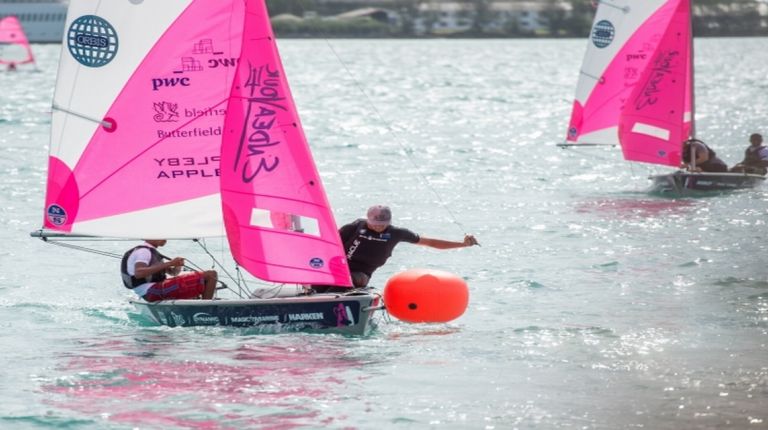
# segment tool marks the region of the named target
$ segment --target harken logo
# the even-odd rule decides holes
[[[311,267],[318,269],[323,267],[324,265],[324,263],[322,259],[317,257],[313,258],[312,258],[309,263]]]
[[[71,55],[81,64],[88,67],[101,67],[109,63],[116,55],[118,48],[118,36],[111,24],[102,18],[94,15],[84,15],[74,20],[70,26],[66,34],[68,48]]]
[[[615,35],[615,29],[613,25],[610,21],[602,20],[596,23],[592,31],[592,40],[594,45],[598,48],[604,48],[610,45],[614,39]]]
[[[54,225],[59,226],[64,225],[67,221],[67,215],[65,210],[61,206],[53,204],[47,208],[46,212],[48,221]]]

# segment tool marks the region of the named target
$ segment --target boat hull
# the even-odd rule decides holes
[[[725,191],[752,188],[759,186],[767,177],[759,175],[739,173],[721,173],[701,172],[703,173],[678,171],[670,174],[650,176],[652,183],[651,191],[664,194],[672,193],[670,194],[684,195],[697,192],[720,191]]]
[[[140,312],[159,324],[172,327],[209,326],[253,327],[269,332],[300,331],[360,335],[366,334],[370,327],[372,314],[383,307],[380,295],[369,293],[353,293],[348,295],[336,294],[319,294],[286,298],[219,300],[170,300],[149,303],[139,299],[130,301]]]

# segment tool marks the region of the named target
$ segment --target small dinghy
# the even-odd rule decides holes
[[[767,177],[759,175],[742,173],[715,173],[678,171],[670,174],[649,176],[652,182],[651,192],[662,194],[673,194],[677,196],[690,195],[697,192],[707,192],[728,191],[732,190],[753,188],[758,186],[764,182]]]
[[[8,16],[0,20],[0,65],[5,65],[8,71],[13,71],[18,70],[20,66],[29,65],[36,67],[33,53],[27,37],[19,20],[16,16]]]
[[[650,0],[639,2],[631,0],[599,1],[586,53],[582,64],[566,140],[557,146],[567,147],[571,146],[620,145],[625,160],[679,168],[682,160],[683,143],[695,138],[694,53],[691,0]],[[650,176],[652,183],[651,192],[674,193],[683,195],[690,191],[721,191],[756,187],[764,181],[764,176],[745,174],[676,171],[668,174]]]
[[[146,2],[71,0],[69,7],[54,100],[43,230],[32,235],[51,241],[98,238],[194,240],[226,235],[229,253],[237,266],[236,288],[216,300],[131,301],[136,308],[159,324],[171,326],[249,326],[362,335],[369,328],[372,314],[383,308],[380,294],[367,290],[354,290],[337,226],[295,106],[263,0],[170,0]],[[267,298],[250,297],[243,271],[280,289],[287,285],[333,285],[346,292],[334,294],[304,294]]]

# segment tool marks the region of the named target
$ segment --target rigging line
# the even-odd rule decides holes
[[[106,251],[97,250],[95,249],[69,243],[58,241],[50,241],[43,239],[46,243],[49,243],[53,245],[60,246],[65,248],[72,249],[104,256],[120,259],[122,258],[122,255]]]
[[[346,72],[357,88],[363,95],[370,107],[379,119],[392,134],[395,138],[395,140],[405,152],[406,156],[416,170],[418,176],[427,187],[437,198],[440,204],[449,214],[453,222],[463,230],[466,235],[466,230],[462,223],[459,222],[456,216],[446,203],[442,197],[432,185],[426,177],[421,171],[420,167],[411,155],[413,151],[404,143],[404,139],[400,136],[399,132],[387,121],[376,107],[371,98],[351,72],[347,65],[339,55],[328,39],[324,37],[324,40],[336,58],[342,65]]]
[[[371,98],[351,72],[347,65],[342,59],[330,42],[328,38],[323,36],[323,39],[336,58],[343,67],[345,71],[357,88],[363,95],[368,104],[378,118],[392,134],[398,144],[404,151],[408,159],[414,167],[420,179],[437,198],[440,204],[449,215],[453,223],[466,233],[466,229],[436,190],[428,180],[421,172],[419,166],[411,155],[412,150],[404,144],[404,140],[399,134],[383,116],[372,101]],[[305,0],[298,0],[297,5],[305,15],[307,11],[305,4]]]
[[[237,284],[240,291],[235,291],[222,281],[217,281],[219,282],[228,289],[232,291],[241,298],[243,298],[242,292],[238,280],[233,277],[227,270],[213,255],[207,248],[205,244],[198,239],[193,239],[193,242],[197,243],[203,250],[212,260],[217,267],[230,279]],[[197,270],[204,271],[204,269],[191,262],[190,262]]]
[[[243,276],[239,266],[236,266],[236,270],[238,277],[237,283],[239,290],[241,294],[245,292],[249,298],[252,294],[252,293],[248,287],[244,277]]]

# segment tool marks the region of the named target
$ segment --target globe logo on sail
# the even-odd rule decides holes
[[[101,67],[107,64],[115,57],[118,47],[118,39],[116,31],[109,22],[100,17],[93,15],[86,15],[78,18],[72,22],[67,33],[67,43],[70,54],[81,64],[88,67]]]
[[[606,20],[601,20],[595,24],[592,33],[592,40],[594,45],[598,48],[604,48],[610,45],[614,38],[615,34],[615,29],[612,23]]]
[[[313,258],[312,258],[309,263],[311,267],[318,269],[323,267],[324,265],[324,263],[322,259],[317,257]]]

